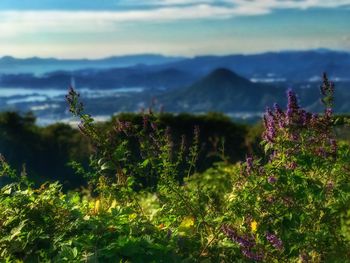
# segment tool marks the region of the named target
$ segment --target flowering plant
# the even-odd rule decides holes
[[[242,172],[233,176],[233,187],[226,217],[228,222],[222,228],[222,232],[236,244],[246,258],[258,261],[274,262],[291,261],[298,259],[302,262],[317,262],[322,261],[333,262],[337,259],[350,260],[349,253],[346,249],[349,245],[341,228],[342,212],[348,209],[350,202],[350,196],[349,192],[350,182],[349,173],[350,149],[347,144],[336,142],[333,127],[332,109],[334,86],[324,74],[324,80],[321,89],[325,111],[322,115],[312,114],[301,108],[298,104],[296,95],[290,89],[287,93],[288,99],[287,109],[283,111],[276,103],[273,110],[268,107],[264,119],[265,128],[262,144],[268,157],[266,162],[248,157],[246,163],[240,165]]]

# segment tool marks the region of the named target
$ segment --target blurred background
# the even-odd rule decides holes
[[[336,85],[335,111],[339,114],[350,113],[350,0],[116,0],[63,0],[59,1],[49,0],[1,0],[0,8],[0,152],[20,170],[26,164],[38,182],[45,180],[49,170],[51,178],[63,181],[72,186],[80,185],[82,178],[72,177],[71,168],[66,165],[72,159],[87,163],[91,148],[75,128],[77,120],[69,113],[65,97],[71,85],[80,93],[87,111],[98,121],[111,121],[111,116],[128,112],[122,116],[128,119],[137,118],[138,113],[150,107],[157,112],[173,113],[163,118],[163,126],[179,127],[176,134],[190,133],[194,125],[201,124],[207,153],[213,152],[219,141],[212,138],[224,138],[232,143],[230,158],[236,162],[255,149],[260,134],[259,125],[265,107],[276,102],[282,106],[286,104],[286,88],[292,88],[298,95],[302,106],[310,111],[318,112],[322,111],[318,93],[324,71]]]

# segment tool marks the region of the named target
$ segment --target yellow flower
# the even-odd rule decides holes
[[[186,235],[192,232],[193,231],[193,227],[195,223],[194,217],[186,216],[182,221],[179,226],[178,229],[178,233],[181,235]]]
[[[133,213],[129,215],[129,220],[133,220],[136,219],[137,215],[136,213]]]
[[[95,206],[94,210],[95,214],[98,214],[101,210],[101,204],[100,200],[96,200],[95,202]]]
[[[195,218],[191,217],[188,216],[184,218],[179,227],[182,228],[191,228],[194,224],[194,219]]]
[[[257,230],[257,226],[258,224],[254,219],[251,223],[251,230],[252,232],[256,232]]]

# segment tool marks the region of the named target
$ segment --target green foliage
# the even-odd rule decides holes
[[[0,153],[4,155],[9,163],[19,171],[21,170],[24,164],[29,177],[38,185],[48,181],[53,182],[59,180],[63,184],[65,189],[70,189],[79,187],[85,183],[82,178],[74,174],[73,170],[67,166],[67,162],[74,160],[82,163],[86,168],[88,157],[91,151],[86,139],[81,136],[77,130],[65,124],[57,124],[46,127],[39,127],[35,125],[35,118],[30,114],[23,115],[13,112],[5,112],[0,114]]]
[[[183,137],[178,138],[168,129],[162,125],[162,118],[168,118],[163,114],[145,113],[142,117],[133,115],[113,120],[107,129],[101,125],[96,125],[91,117],[85,113],[77,93],[71,89],[68,98],[72,113],[81,119],[80,130],[90,141],[94,148],[88,171],[78,162],[72,162],[71,166],[89,181],[89,188],[80,191],[64,193],[59,183],[48,183],[35,188],[28,181],[25,168],[19,176],[1,157],[0,174],[14,181],[0,189],[0,260],[7,262],[252,262],[350,262],[350,145],[345,142],[337,142],[335,138],[334,121],[331,108],[333,101],[333,87],[325,77],[322,90],[326,107],[324,114],[320,115],[311,114],[300,108],[293,92],[288,92],[288,110],[282,111],[276,104],[273,111],[268,109],[264,119],[265,129],[261,143],[265,156],[260,159],[248,156],[245,163],[230,164],[229,159],[225,157],[225,147],[221,148],[220,162],[203,172],[197,170],[201,147],[201,131],[196,126],[190,140]],[[257,126],[249,135],[249,143],[257,147],[256,137],[261,128]]]

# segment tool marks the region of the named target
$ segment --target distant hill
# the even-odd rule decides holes
[[[262,111],[266,105],[281,101],[284,94],[284,90],[280,88],[264,84],[254,83],[242,77],[227,69],[221,68],[215,70],[207,76],[193,84],[185,88],[179,89],[168,93],[159,98],[160,103],[164,104],[166,110],[180,112],[182,111],[197,112],[217,111],[222,112],[249,111]]]
[[[166,90],[185,86],[194,82],[197,79],[189,73],[176,69],[168,68],[157,71],[153,71],[146,67],[140,66],[135,67],[104,69],[92,69],[72,71],[56,71],[45,74],[41,76],[37,76],[33,74],[6,74],[1,76],[0,81],[0,86],[7,87],[40,88],[51,88],[66,89],[70,84],[72,78],[73,76],[78,87],[97,89],[109,89],[133,87],[141,87],[147,89],[164,89]]]
[[[301,51],[270,52],[266,53],[249,55],[206,56],[201,56],[193,58],[155,66],[157,68],[165,68],[170,67],[176,69],[180,69],[202,77],[208,74],[217,68],[223,67],[231,70],[249,79],[253,79],[263,82],[286,81],[290,82],[297,81],[319,81],[322,73],[327,72],[330,77],[345,81],[350,81],[350,53],[320,49],[319,50]]]
[[[128,67],[132,67],[136,65],[157,65],[179,61],[185,59],[182,57],[172,57],[155,54],[142,54],[138,55],[115,56],[101,59],[67,59],[45,58],[34,57],[21,59],[8,56],[0,58],[0,74],[14,74],[25,73],[42,74],[47,72],[60,70],[67,71],[71,71],[89,68],[101,69],[105,68]]]
[[[305,81],[319,81],[322,72],[327,72],[331,78],[343,81],[350,81],[350,53],[325,49],[315,49],[317,50],[269,52],[259,54],[214,56],[200,56],[192,58],[180,57],[172,57],[155,54],[149,54],[117,56],[101,59],[64,59],[44,58],[32,57],[34,58],[20,59],[7,56],[0,59],[0,74],[17,74],[22,73],[41,74],[56,71],[75,71],[85,69],[99,70],[103,69],[120,68],[138,68],[142,70],[146,68],[149,71],[157,72],[170,69],[185,72],[196,77],[198,79],[205,76],[217,68],[226,68],[244,77],[258,82]]]

